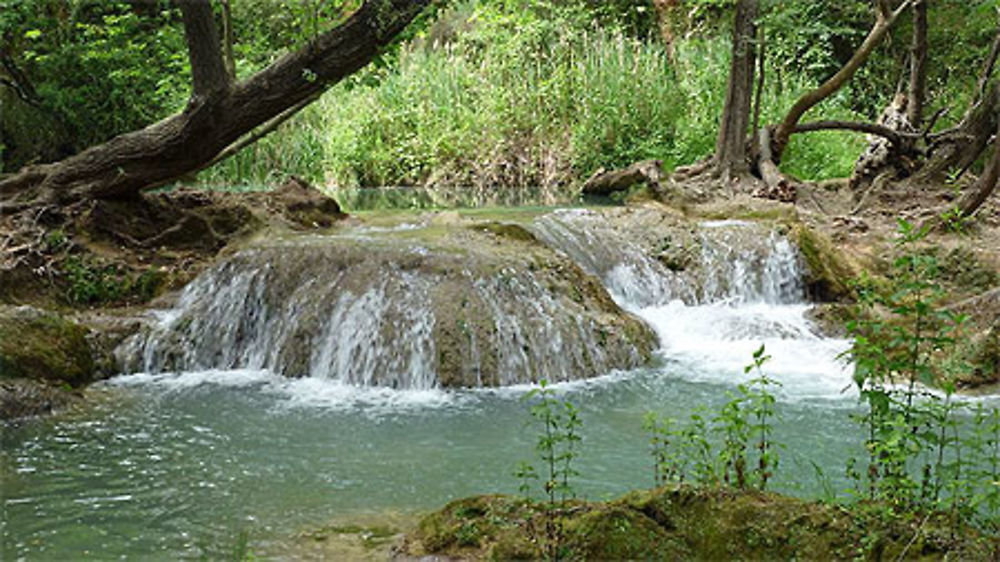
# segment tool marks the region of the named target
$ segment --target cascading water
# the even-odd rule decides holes
[[[624,211],[623,220],[610,220],[601,213],[587,210],[560,211],[537,219],[532,227],[537,236],[581,264],[587,270],[603,279],[613,297],[622,307],[640,316],[657,332],[661,344],[660,355],[691,380],[726,383],[739,379],[754,350],[764,344],[771,358],[766,371],[783,383],[782,394],[790,398],[836,398],[852,390],[849,377],[839,355],[848,348],[847,341],[820,337],[805,315],[811,306],[805,302],[800,259],[794,247],[773,229],[748,221],[709,221],[698,224],[666,224],[662,213],[640,209]]]
[[[158,312],[146,330],[119,348],[120,359],[136,374],[113,378],[88,408],[35,425],[7,426],[1,433],[0,559],[156,558],[226,558],[237,534],[245,531],[261,558],[296,559],[282,545],[311,527],[364,514],[434,509],[457,497],[490,492],[515,493],[514,464],[534,456],[535,437],[522,397],[526,388],[441,390],[445,387],[501,386],[524,381],[528,371],[591,379],[556,385],[554,390],[579,406],[584,441],[578,469],[586,476],[573,486],[588,498],[609,498],[651,483],[647,439],[641,429],[644,414],[652,410],[683,421],[700,405],[718,412],[760,342],[774,358],[766,372],[783,382],[774,435],[785,446],[773,487],[808,495],[819,467],[842,490],[844,458],[865,452],[848,415],[856,402],[839,393],[848,380],[832,357],[846,344],[814,336],[807,324],[795,249],[769,228],[741,222],[689,223],[657,211],[611,209],[549,213],[529,226],[540,243],[522,231],[502,239],[459,224],[447,227],[450,243],[425,226],[355,230],[336,236],[301,237],[251,246],[228,256],[189,285],[173,308]],[[623,306],[656,328],[663,362],[646,364],[654,335]]]
[[[308,376],[360,387],[384,387],[417,390],[444,387],[504,386],[546,378],[559,381],[598,376],[612,370],[640,366],[652,349],[652,336],[638,320],[623,313],[604,295],[599,283],[541,245],[521,242],[524,250],[508,256],[496,255],[494,240],[483,250],[483,235],[456,229],[463,236],[460,247],[429,247],[418,240],[397,237],[378,239],[365,235],[301,238],[248,248],[228,258],[187,286],[174,309],[162,312],[151,326],[119,348],[118,355],[126,371],[151,373],[241,369],[264,370],[292,377]]]

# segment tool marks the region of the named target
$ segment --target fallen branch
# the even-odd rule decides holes
[[[582,190],[583,194],[606,196],[613,193],[626,190],[637,184],[645,182],[657,193],[661,192],[662,164],[661,160],[645,160],[633,164],[624,169],[608,171],[600,169],[596,172],[584,183]]]

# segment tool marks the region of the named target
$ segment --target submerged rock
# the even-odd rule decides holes
[[[117,350],[125,370],[155,372],[220,368],[269,369],[288,376],[309,376],[336,379],[351,384],[401,388],[490,387],[535,381],[583,379],[645,364],[655,345],[655,337],[641,321],[619,309],[598,280],[538,242],[523,229],[487,223],[481,228],[439,227],[359,230],[345,235],[294,237],[247,247],[222,261],[188,286],[175,309],[161,312],[159,320]]]

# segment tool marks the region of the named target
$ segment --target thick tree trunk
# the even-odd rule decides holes
[[[906,110],[909,124],[917,130],[922,126],[926,86],[928,49],[927,36],[928,27],[927,10],[927,0],[917,0],[913,7],[913,32],[910,53],[910,71],[907,100],[908,104]]]
[[[984,97],[967,112],[960,123],[954,128],[931,135],[931,147],[928,161],[917,174],[925,181],[936,181],[952,170],[965,170],[971,166],[987,146],[997,129],[1000,112],[1000,80],[995,80],[990,85]]]
[[[749,125],[756,59],[756,48],[755,44],[757,33],[758,0],[740,0],[736,9],[732,42],[732,55],[726,99],[721,120],[714,158],[716,169],[728,183],[729,178],[748,173],[749,169],[747,158],[747,130]]]
[[[243,82],[232,83],[226,70],[218,37],[208,1],[193,0],[181,3],[193,70],[193,96],[184,111],[143,129],[121,135],[60,162],[28,168],[0,183],[0,198],[9,198],[26,190],[49,201],[133,196],[145,188],[161,185],[202,166],[253,129],[365,66],[428,4],[430,0],[371,0],[366,2],[342,25],[318,37],[301,49],[285,56]]]
[[[963,195],[957,203],[958,210],[962,217],[969,217],[974,214],[996,189],[1000,176],[1000,125],[995,133],[999,136],[994,141],[994,149],[992,157],[983,173],[977,180]]]
[[[903,11],[911,5],[914,0],[905,0],[896,10],[890,10],[882,0],[876,0],[876,22],[861,45],[855,52],[849,61],[829,79],[818,87],[801,96],[787,113],[775,131],[772,146],[775,162],[779,162],[794,130],[805,113],[838,90],[851,79],[885,36]]]

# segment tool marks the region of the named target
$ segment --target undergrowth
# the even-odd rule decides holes
[[[459,4],[440,19],[449,29],[412,42],[391,65],[371,69],[338,85],[268,137],[201,174],[200,180],[207,185],[268,185],[291,173],[331,190],[391,186],[431,186],[438,204],[453,204],[458,198],[487,202],[558,202],[571,196],[576,184],[599,168],[617,168],[648,158],[662,159],[667,169],[703,158],[714,149],[728,69],[729,48],[727,39],[690,39],[679,43],[676,64],[671,64],[664,46],[655,38],[639,39],[610,24],[597,26],[582,19],[471,1]],[[807,180],[847,176],[865,140],[859,136],[833,132],[797,136],[788,149],[784,171]],[[813,85],[806,76],[787,75],[764,92],[764,122],[774,122],[803,90]],[[814,118],[853,118],[846,94],[834,97],[815,110]],[[520,200],[509,192],[531,188]]]

